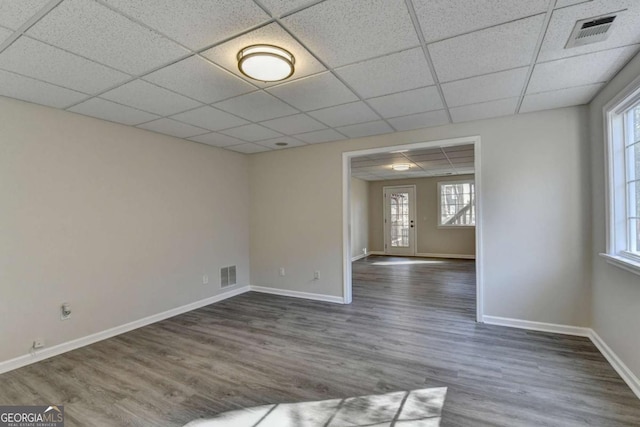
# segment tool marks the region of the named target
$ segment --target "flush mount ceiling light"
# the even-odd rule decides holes
[[[406,163],[401,163],[403,164],[395,164],[390,167],[395,171],[406,171],[410,169],[411,167],[411,165]]]
[[[237,57],[240,72],[250,78],[265,82],[271,82],[280,81],[289,78],[294,72],[295,58],[291,53],[279,47],[265,44],[247,46],[239,51]]]

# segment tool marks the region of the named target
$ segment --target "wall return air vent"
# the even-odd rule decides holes
[[[566,45],[565,48],[569,48],[576,47],[599,42],[606,40],[611,33],[612,27],[617,15],[608,15],[599,17],[585,19],[577,21]]]
[[[221,286],[222,288],[234,285],[236,284],[236,265],[232,266],[221,268]]]

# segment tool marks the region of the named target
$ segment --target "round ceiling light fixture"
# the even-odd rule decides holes
[[[395,171],[406,171],[410,169],[411,167],[411,165],[406,163],[401,163],[403,164],[394,164],[390,167]]]
[[[294,72],[295,57],[289,52],[277,46],[265,44],[258,44],[245,47],[237,53],[238,67],[241,73],[252,79],[267,82],[274,82],[284,80],[290,77]]]

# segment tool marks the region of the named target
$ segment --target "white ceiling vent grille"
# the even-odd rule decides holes
[[[600,17],[583,19],[584,20],[577,21],[565,48],[571,48],[604,41],[609,37],[616,15],[609,15]]]

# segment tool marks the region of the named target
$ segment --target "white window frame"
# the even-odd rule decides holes
[[[437,204],[438,228],[475,228],[475,224],[471,225],[463,224],[458,225],[454,224],[442,224],[442,212],[441,208],[442,196],[442,186],[444,185],[459,184],[470,183],[474,185],[474,205],[475,205],[476,201],[475,192],[475,179],[464,179],[462,180],[441,181],[437,183]],[[475,221],[477,222],[477,209]],[[476,207],[474,206],[474,210]]]
[[[628,86],[608,103],[603,108],[605,140],[606,211],[606,253],[599,254],[611,264],[636,274],[640,275],[640,254],[628,251],[631,237],[628,228],[628,202],[626,168],[626,139],[630,129],[625,129],[624,115],[634,106],[640,102],[640,78],[637,78]]]

